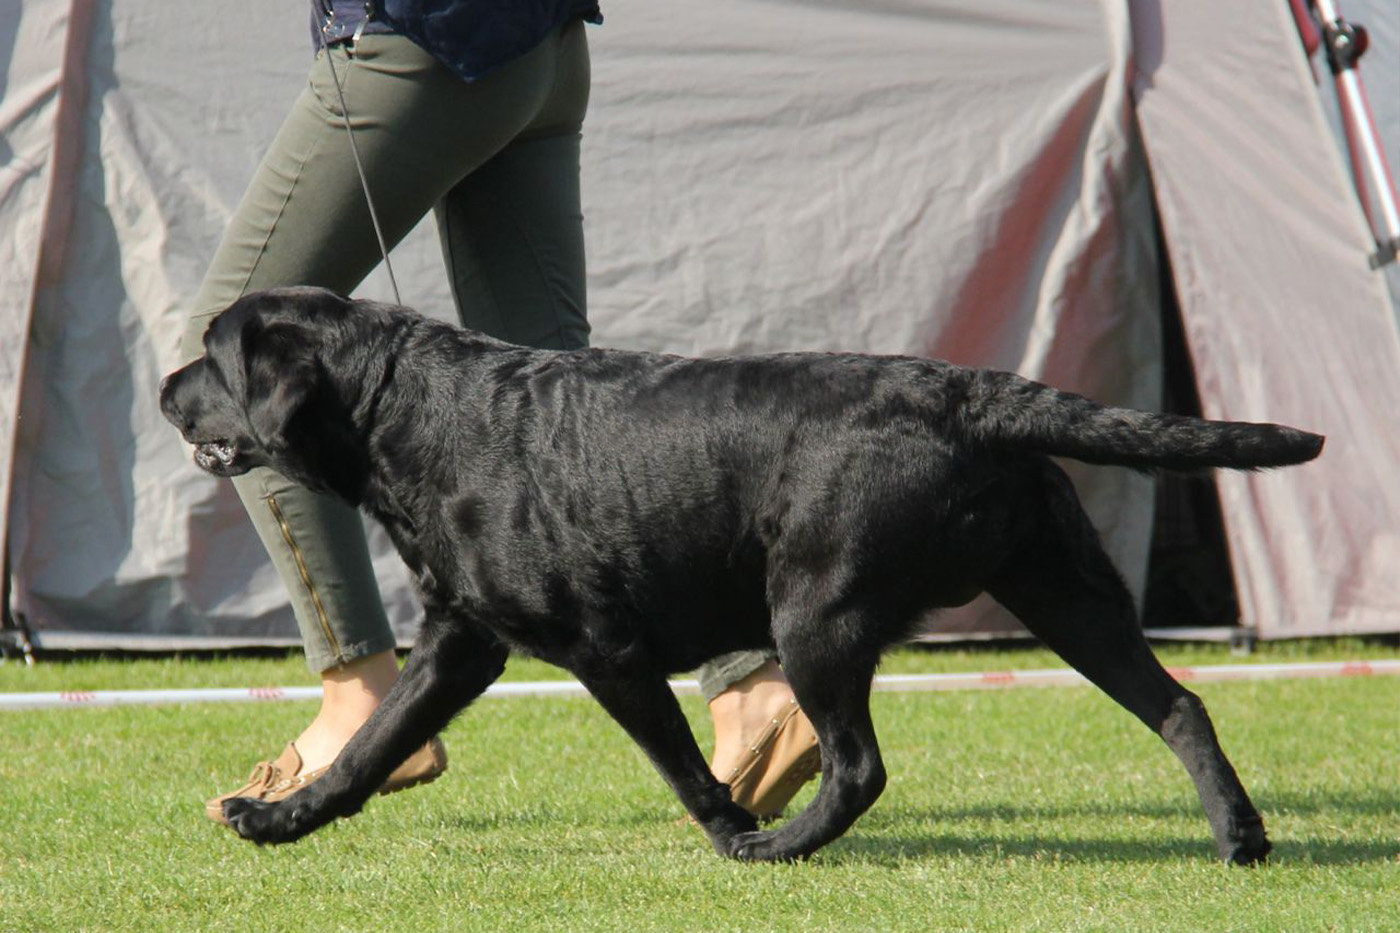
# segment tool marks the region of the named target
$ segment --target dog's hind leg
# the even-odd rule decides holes
[[[642,748],[692,816],[706,832],[717,852],[728,855],[731,838],[756,828],[756,819],[731,799],[727,786],[719,782],[710,770],[671,688],[663,676],[629,673],[623,676],[579,675],[586,688]]]
[[[451,619],[429,616],[422,626],[416,644],[396,682],[380,706],[350,740],[325,775],[302,790],[279,802],[271,803],[240,797],[226,801],[223,808],[231,826],[241,835],[260,844],[294,841],[336,818],[356,814],[401,762],[445,727],[454,715],[479,696],[502,672],[509,651],[491,635]]]
[[[732,840],[730,854],[741,860],[785,861],[806,857],[843,834],[877,800],[886,785],[886,774],[869,709],[871,685],[879,654],[831,640],[834,633],[870,632],[873,627],[853,618],[841,619],[824,614],[804,613],[803,618],[824,618],[820,632],[777,624],[779,655],[796,698],[818,733],[823,767],[822,781],[815,797],[804,810],[773,831],[747,833]]]
[[[1194,782],[1222,858],[1229,863],[1250,864],[1264,860],[1271,848],[1259,815],[1220,746],[1203,702],[1169,675],[1154,656],[1142,632],[1130,594],[1102,548],[1066,477],[1055,467],[1046,473],[1046,495],[1040,515],[1023,517],[1034,523],[1025,547],[1009,561],[987,589],[1053,651],[1159,735],[1182,762]]]

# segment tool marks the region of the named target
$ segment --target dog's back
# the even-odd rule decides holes
[[[705,411],[701,423],[713,426],[716,413],[729,411],[748,421],[761,421],[769,434],[777,429],[834,424],[876,426],[910,418],[953,442],[994,450],[1020,450],[1144,470],[1260,469],[1300,464],[1320,455],[1324,437],[1284,425],[1211,420],[1110,406],[1007,372],[962,367],[936,360],[840,354],[797,353],[725,359],[688,359],[627,353],[633,371],[623,388],[633,415],[640,399],[644,410],[663,412],[665,417],[683,417],[697,407]],[[612,357],[616,351],[588,351]]]

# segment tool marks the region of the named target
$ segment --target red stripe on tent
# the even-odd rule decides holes
[[[37,277],[39,286],[51,285],[59,281],[67,262],[78,197],[89,89],[88,55],[98,3],[94,0],[74,0],[71,4],[55,121],[55,132],[49,198],[41,238]]]

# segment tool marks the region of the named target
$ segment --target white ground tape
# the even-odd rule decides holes
[[[254,702],[319,699],[322,691],[317,687],[256,687],[246,688],[40,692],[0,694],[0,711],[88,706],[107,706],[207,702]],[[1171,675],[1186,683],[1303,678],[1400,675],[1400,660],[1275,664],[1214,665],[1189,668],[1169,668]],[[1066,669],[949,674],[896,674],[876,676],[874,690],[907,692],[1082,685],[1087,683],[1077,672]],[[587,696],[585,688],[575,681],[548,681],[544,682],[506,682],[493,685],[485,695],[489,697],[536,697]],[[677,694],[690,695],[700,692],[696,680],[677,680],[670,683]]]

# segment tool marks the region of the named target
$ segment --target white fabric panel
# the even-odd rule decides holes
[[[1400,458],[1400,340],[1381,274],[1367,268],[1371,238],[1351,190],[1341,156],[1331,139],[1286,5],[1185,4],[1135,0],[1133,7],[1138,44],[1138,105],[1186,332],[1207,417],[1287,422],[1329,435],[1320,460],[1300,468],[1259,475],[1222,474],[1219,485],[1243,617],[1266,637],[1396,630],[1400,617],[1400,486],[1393,477]]]

